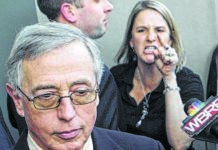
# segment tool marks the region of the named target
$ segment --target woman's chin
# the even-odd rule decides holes
[[[145,62],[146,64],[150,64],[150,65],[155,63],[155,60],[153,59],[146,59]]]

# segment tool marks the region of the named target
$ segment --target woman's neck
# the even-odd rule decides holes
[[[157,68],[155,64],[150,65],[144,64],[142,64],[138,63],[136,70],[136,75],[138,74],[139,77],[137,78],[141,79],[142,84],[144,87],[145,91],[152,91],[156,88],[157,88],[160,83],[161,79],[162,81],[162,76],[160,72]]]

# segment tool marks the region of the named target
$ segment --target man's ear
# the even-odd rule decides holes
[[[77,21],[77,15],[76,17],[77,8],[73,5],[69,3],[64,3],[61,5],[60,12],[63,18],[69,22],[74,23]]]
[[[24,112],[23,105],[22,101],[20,97],[17,93],[15,89],[9,84],[6,84],[6,88],[7,92],[11,97],[13,99],[17,112],[20,116],[24,117]]]

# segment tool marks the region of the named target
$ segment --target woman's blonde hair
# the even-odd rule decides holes
[[[179,59],[178,63],[176,67],[176,72],[180,70],[184,66],[185,62],[185,55],[181,39],[178,32],[174,19],[169,9],[163,4],[157,0],[142,0],[138,2],[137,2],[133,9],[132,10],[128,19],[126,30],[122,45],[121,46],[117,54],[116,53],[115,61],[118,63],[130,63],[135,60],[137,59],[135,54],[132,49],[129,43],[132,37],[132,30],[135,19],[140,12],[146,9],[152,9],[160,13],[167,23],[170,31],[170,36],[172,41],[172,45],[171,45],[176,51]]]

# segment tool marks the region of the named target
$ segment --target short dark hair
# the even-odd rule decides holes
[[[81,2],[83,0],[37,0],[37,3],[40,10],[43,14],[45,14],[50,21],[55,20],[57,20],[55,19],[59,16],[61,5],[64,3],[69,3],[75,5],[77,7],[82,7]]]
[[[54,22],[47,22],[45,23],[40,23],[32,25],[27,26],[20,31],[17,35],[15,40],[9,57],[6,63],[7,74],[9,83],[16,88],[16,86],[21,86],[21,82],[23,78],[23,71],[22,64],[24,60],[32,60],[44,54],[54,50],[65,46],[75,41],[80,41],[86,46],[87,50],[92,58],[97,80],[99,84],[103,73],[103,63],[101,57],[101,53],[96,43],[80,31],[79,29],[66,24]]]

